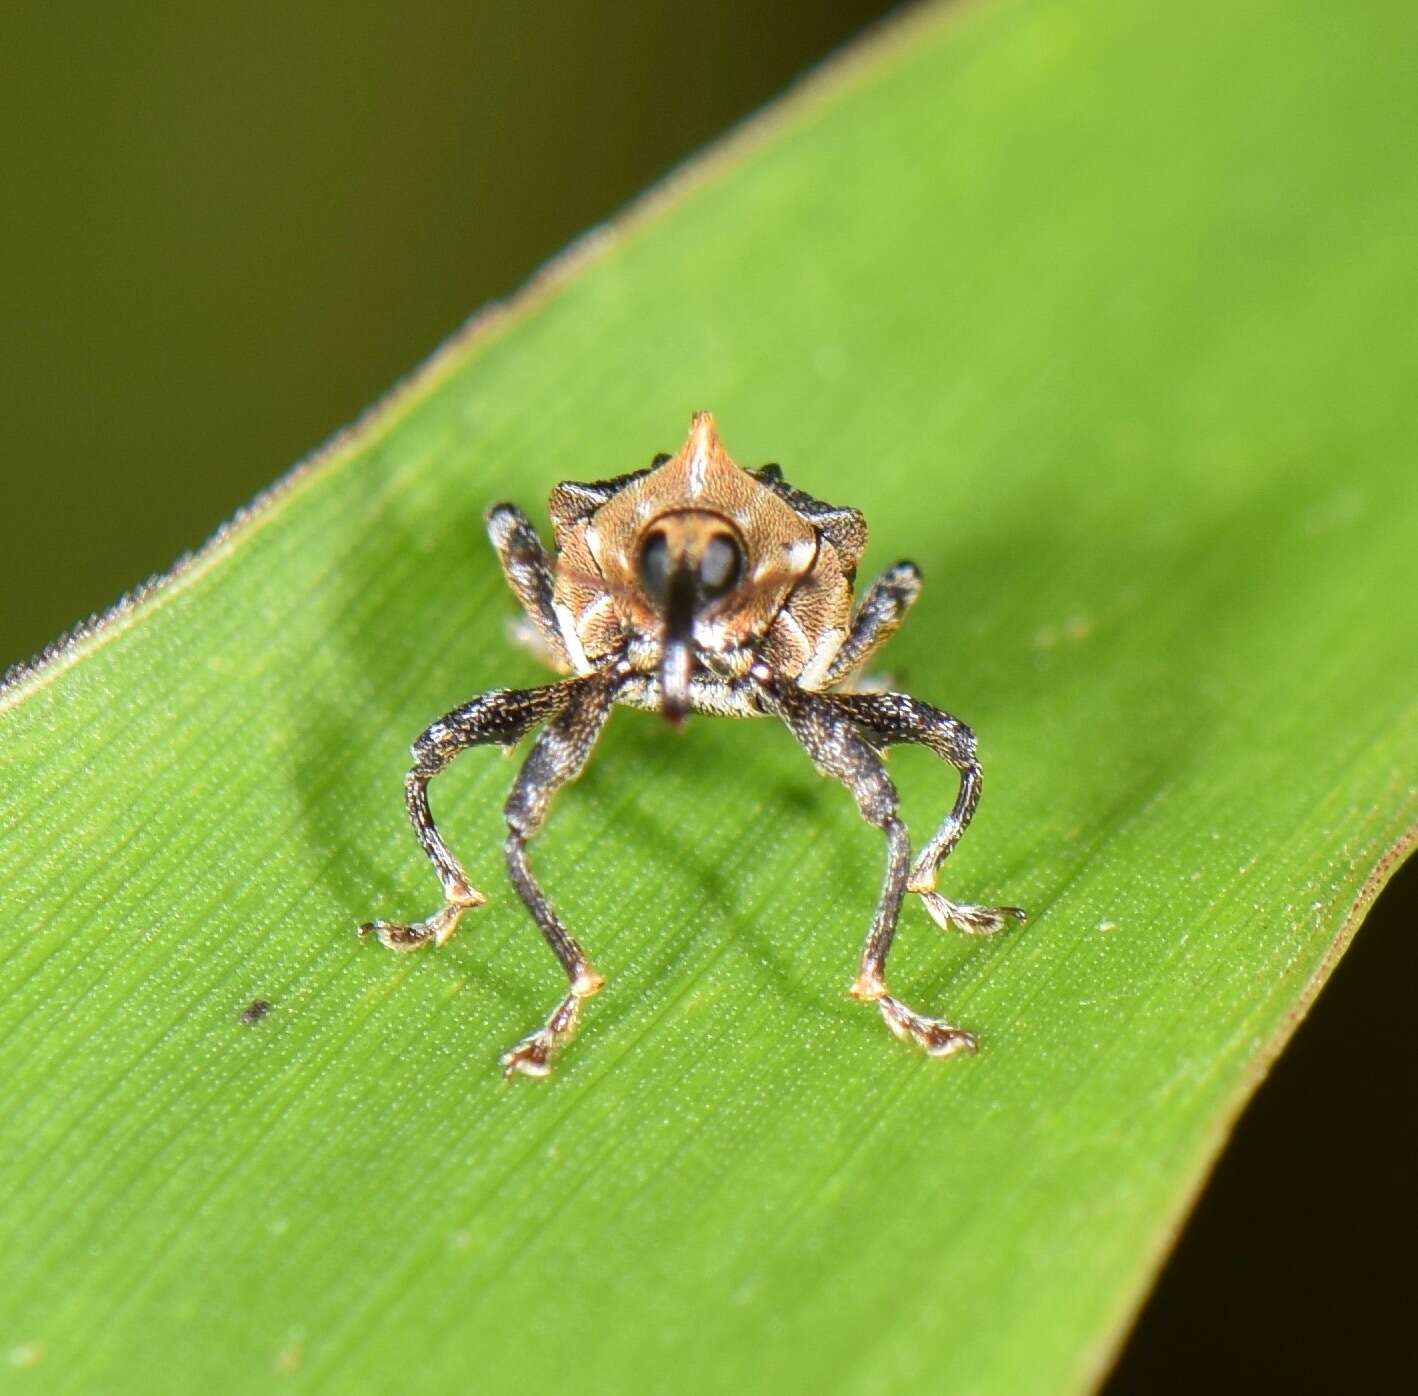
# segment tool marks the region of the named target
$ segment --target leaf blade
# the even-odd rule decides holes
[[[1417,365],[1390,312],[1416,276],[1395,241],[1418,199],[1398,152],[1350,153],[1376,116],[1410,108],[1378,9],[1341,33],[1311,32],[1264,4],[1229,8],[1223,42],[1179,19],[1123,22],[1110,6],[1004,6],[940,17],[829,87],[492,328],[456,345],[373,421],[131,614],[12,689],[0,739],[7,802],[0,875],[11,922],[34,930],[3,967],[16,1108],[5,1125],[16,1265],[0,1309],[58,1389],[135,1388],[160,1352],[175,1385],[239,1390],[276,1368],[319,1390],[411,1372],[520,1390],[576,1364],[591,1388],[651,1385],[668,1368],[706,1391],[786,1380],[863,1391],[929,1373],[947,1389],[1023,1390],[1081,1382],[1113,1337],[1242,1096],[1374,892],[1374,870],[1417,820],[1411,617],[1391,607],[1385,655],[1362,622],[1385,598],[1412,595],[1414,409],[1394,405]],[[354,947],[357,920],[423,908],[432,891],[397,807],[405,743],[430,717],[482,687],[536,680],[498,635],[509,608],[478,533],[485,503],[638,464],[707,404],[740,459],[782,458],[804,485],[867,510],[876,564],[916,555],[928,590],[887,656],[903,683],[979,726],[991,789],[947,884],[1030,906],[1033,924],[992,944],[952,944],[908,907],[892,975],[901,992],[981,1030],[981,1056],[945,1068],[912,1058],[841,997],[879,873],[875,838],[769,725],[699,724],[681,741],[626,713],[536,850],[548,884],[613,978],[550,1090],[503,1089],[494,1056],[549,1006],[556,975],[503,883],[496,853],[506,766],[473,756],[440,780],[436,806],[492,902],[441,956],[404,964]],[[935,767],[893,758],[918,840],[950,795]],[[1345,93],[1344,120],[1316,128],[1313,91]],[[238,1020],[255,996],[274,1005],[256,1026]],[[1311,218],[1285,237],[1298,197]]]

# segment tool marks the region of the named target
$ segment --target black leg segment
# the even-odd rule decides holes
[[[463,912],[484,902],[486,897],[471,885],[459,860],[448,848],[431,814],[427,791],[428,783],[462,751],[477,745],[491,744],[511,748],[532,728],[563,711],[589,679],[576,679],[531,690],[496,690],[482,695],[432,723],[412,746],[414,763],[405,780],[406,806],[418,841],[440,879],[445,905],[425,920],[409,924],[375,920],[358,928],[362,938],[374,933],[385,946],[396,951],[415,950],[430,942],[441,947],[451,937]]]
[[[835,656],[822,681],[822,688],[830,689],[858,672],[900,627],[921,589],[921,574],[912,562],[900,562],[889,568],[874,581],[856,608],[848,635]]]
[[[597,674],[578,681],[572,698],[537,740],[519,774],[504,809],[508,830],[505,846],[507,866],[513,884],[567,974],[570,988],[543,1026],[504,1054],[501,1061],[508,1078],[518,1073],[542,1077],[549,1072],[553,1056],[576,1031],[581,1001],[599,991],[605,982],[555,912],[527,864],[526,845],[542,826],[555,792],[581,774],[610,713],[622,680],[617,674]]]
[[[887,866],[880,899],[863,949],[858,975],[850,991],[855,998],[876,1004],[888,1027],[900,1038],[913,1040],[931,1056],[942,1057],[975,1048],[974,1037],[942,1020],[925,1017],[889,993],[885,981],[885,967],[911,871],[910,839],[897,813],[897,794],[876,750],[881,736],[853,718],[843,697],[806,692],[793,686],[770,681],[762,685],[763,706],[782,718],[821,773],[841,781],[852,792],[863,818],[885,833],[887,844]]]
[[[906,694],[886,693],[830,695],[828,699],[863,729],[878,746],[912,742],[926,747],[960,772],[960,786],[953,808],[914,860],[907,889],[920,896],[931,917],[945,930],[952,926],[971,934],[995,934],[1012,920],[1024,921],[1026,913],[1016,906],[991,907],[952,902],[935,890],[938,868],[960,840],[978,805],[983,775],[977,758],[974,732],[955,717]]]
[[[523,609],[535,635],[538,648],[554,666],[565,672],[571,667],[554,606],[554,580],[552,563],[536,530],[519,508],[504,502],[491,509],[487,517],[487,529],[508,584]]]

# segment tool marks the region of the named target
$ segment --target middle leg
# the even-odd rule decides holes
[[[503,1054],[501,1062],[507,1078],[519,1073],[539,1077],[549,1074],[555,1054],[572,1038],[578,1025],[581,1001],[597,993],[606,983],[552,907],[527,864],[526,844],[540,830],[556,791],[582,773],[625,679],[615,672],[587,677],[566,709],[542,732],[521,770],[506,805],[505,815],[508,831],[504,849],[511,881],[568,976],[569,990],[542,1026]]]

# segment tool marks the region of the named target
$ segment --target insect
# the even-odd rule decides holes
[[[505,858],[511,881],[566,973],[570,988],[543,1024],[500,1058],[506,1075],[544,1076],[577,1029],[581,1005],[606,983],[546,898],[528,865],[527,850],[558,790],[581,774],[615,703],[658,712],[677,725],[690,713],[781,719],[823,774],[846,784],[864,819],[885,834],[888,867],[850,995],[877,1007],[891,1031],[937,1058],[975,1049],[971,1033],[915,1011],[887,991],[884,969],[905,895],[916,894],[939,927],[991,935],[1025,914],[1019,908],[956,904],[936,890],[937,869],[961,837],[976,808],[982,783],[973,731],[957,718],[905,693],[854,691],[849,683],[899,626],[921,590],[920,571],[908,561],[887,568],[853,609],[853,579],[868,533],[861,512],[824,503],[788,485],[777,465],[743,470],[724,451],[711,414],[700,412],[677,454],[656,456],[648,468],[603,481],[557,485],[548,500],[557,551],[551,556],[523,512],[506,502],[490,509],[486,524],[507,581],[525,613],[524,637],[567,678],[540,688],[486,692],[434,722],[413,744],[405,801],[417,839],[441,881],[444,903],[431,917],[409,925],[376,920],[358,928],[395,952],[447,943],[464,912],[485,902],[436,827],[428,802],[428,783],[464,749],[489,743],[509,750],[537,726],[542,728],[506,800]],[[949,814],[915,857],[880,753],[900,742],[923,745],[959,772],[959,791]]]

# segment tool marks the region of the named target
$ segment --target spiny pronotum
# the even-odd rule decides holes
[[[529,520],[513,504],[498,504],[487,515],[488,530],[506,579],[525,612],[521,636],[565,678],[540,688],[486,692],[434,722],[416,741],[404,789],[412,826],[443,887],[444,904],[425,920],[408,925],[376,920],[359,928],[396,952],[447,943],[464,912],[485,902],[434,824],[427,797],[428,783],[467,747],[492,743],[508,749],[544,723],[507,799],[505,854],[511,881],[569,977],[569,990],[544,1023],[500,1058],[506,1074],[544,1075],[577,1028],[581,1004],[606,983],[545,897],[529,867],[526,850],[558,789],[580,775],[615,703],[656,711],[678,725],[688,713],[781,719],[821,772],[849,788],[863,817],[886,835],[887,872],[850,995],[877,1006],[890,1030],[937,1058],[975,1049],[974,1037],[942,1020],[923,1016],[887,992],[884,968],[905,894],[917,894],[936,924],[980,935],[998,932],[1022,910],[955,903],[936,890],[937,869],[962,836],[980,798],[981,776],[972,729],[947,713],[907,694],[852,690],[851,681],[900,625],[921,587],[919,570],[908,561],[887,568],[852,610],[853,579],[868,533],[861,512],[825,503],[787,484],[776,464],[751,471],[736,466],[720,443],[711,414],[701,411],[677,454],[656,456],[648,468],[594,483],[559,483],[549,497],[556,551],[550,556]],[[952,810],[915,857],[880,752],[895,743],[920,743],[959,771],[960,785]]]

